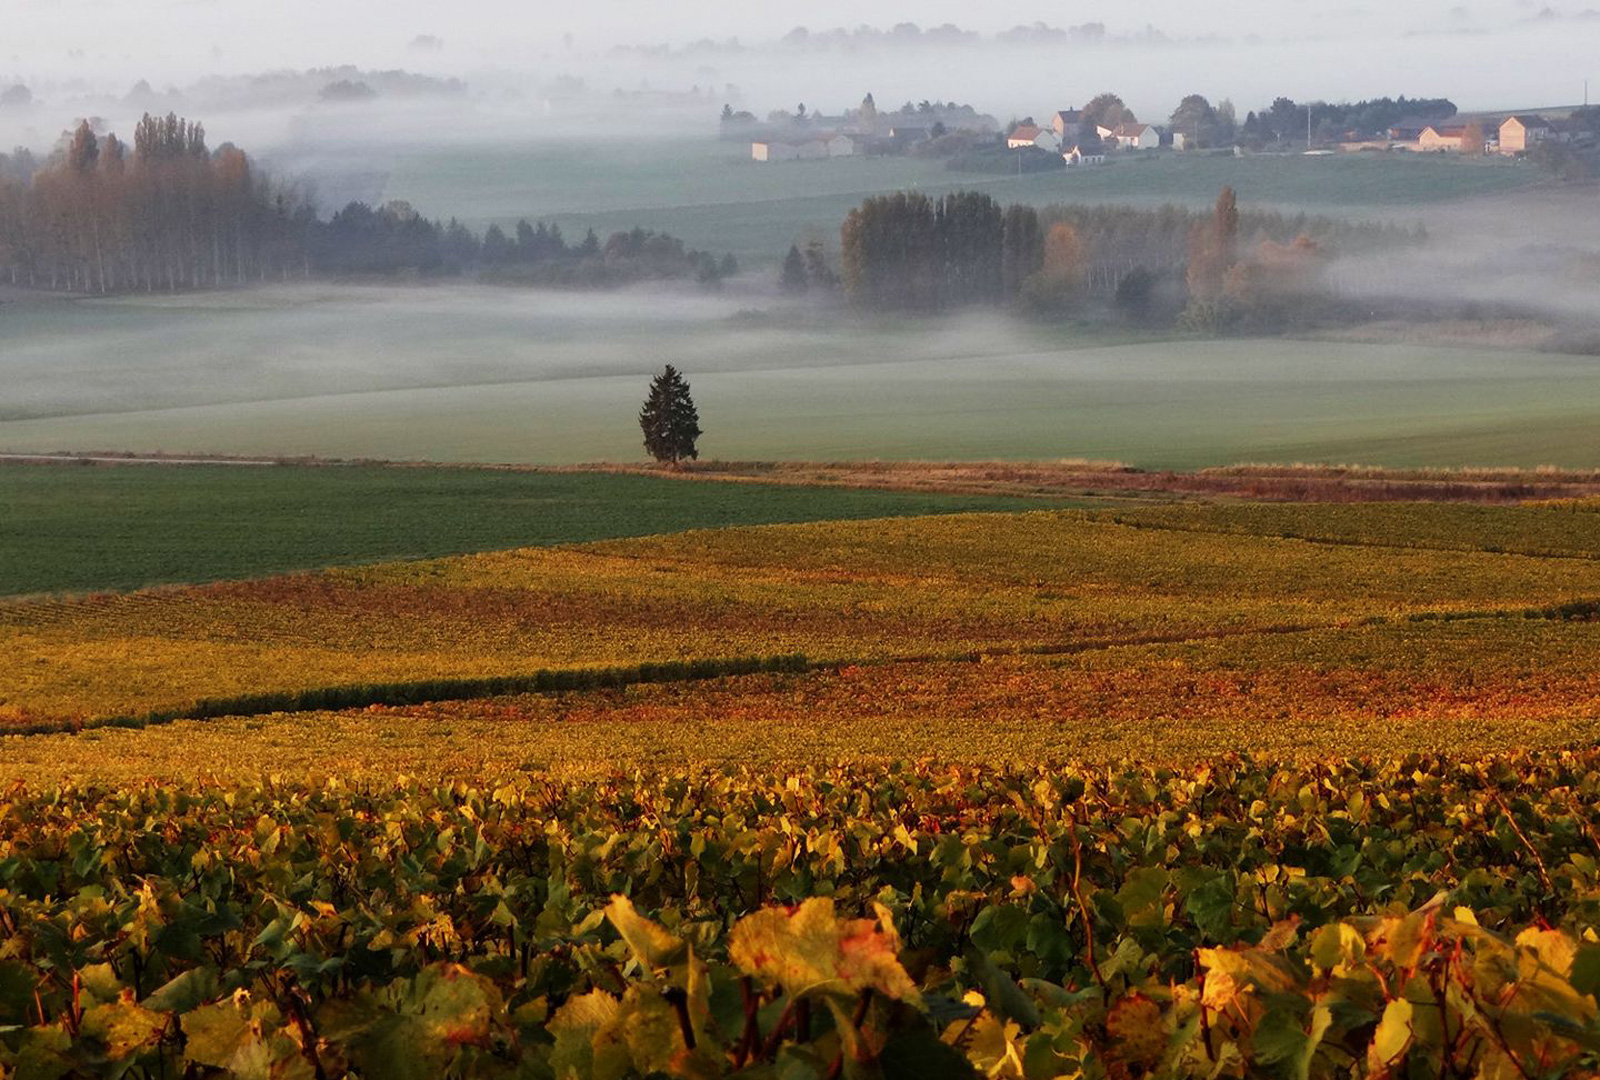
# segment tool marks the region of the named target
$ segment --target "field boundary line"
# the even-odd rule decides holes
[[[1246,530],[1128,519],[1120,517],[1113,511],[1108,514],[1090,507],[1081,511],[1091,519],[1131,528],[1189,534],[1248,537],[1272,540],[1289,540],[1321,545],[1383,549],[1397,551],[1428,551],[1448,553],[1502,555],[1538,559],[1600,562],[1600,552],[1563,551],[1547,549],[1479,547],[1432,543],[1385,542],[1365,539],[1307,535],[1287,532],[1255,532]]]
[[[138,729],[183,720],[199,720],[230,716],[256,716],[279,712],[292,713],[476,699],[520,693],[551,693],[622,688],[634,685],[700,681],[723,677],[770,673],[806,673],[822,667],[799,653],[767,656],[670,661],[621,666],[544,669],[519,675],[435,679],[377,684],[354,684],[203,699],[185,706],[82,720],[48,720],[0,728],[0,736],[24,736],[73,733],[104,728]]]

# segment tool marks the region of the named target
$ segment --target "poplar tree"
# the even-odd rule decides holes
[[[698,459],[696,443],[702,432],[698,422],[698,414],[690,393],[690,386],[670,363],[652,381],[648,395],[639,415],[646,451],[658,462],[674,464],[686,459]]]
[[[1191,236],[1189,260],[1186,280],[1191,296],[1208,301],[1220,294],[1224,279],[1237,260],[1237,244],[1239,228],[1239,215],[1236,196],[1231,186],[1225,186],[1219,195],[1211,221],[1195,226]]]
[[[1003,221],[1002,254],[1002,286],[1004,294],[1009,297],[1016,296],[1030,277],[1040,269],[1043,257],[1044,236],[1038,212],[1030,205],[1014,204],[1006,210]]]

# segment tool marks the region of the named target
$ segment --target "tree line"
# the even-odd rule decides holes
[[[718,256],[688,247],[674,236],[637,227],[612,233],[604,240],[591,228],[581,240],[569,242],[558,225],[522,220],[509,232],[493,223],[480,235],[453,218],[446,223],[426,218],[405,202],[391,202],[377,208],[353,201],[325,222],[313,222],[306,239],[312,271],[326,276],[355,277],[414,275],[426,277],[472,275],[484,281],[563,287],[606,287],[647,280],[693,280],[711,286],[738,272],[737,261],[730,255]]]
[[[303,201],[297,201],[262,177],[244,153],[230,144],[209,151],[203,126],[171,115],[161,119],[147,115],[136,126],[131,147],[114,135],[99,137],[85,121],[42,168],[14,160],[0,171],[0,272],[14,284],[102,293],[215,286],[306,269],[301,237],[315,216]]]
[[[958,192],[935,199],[913,191],[869,198],[849,214],[841,229],[841,277],[847,299],[861,311],[934,313],[973,306],[1009,304],[1060,313],[1109,300],[1120,313],[1135,321],[1176,320],[1195,330],[1214,330],[1232,326],[1268,327],[1276,321],[1306,316],[1314,307],[1287,299],[1314,290],[1322,266],[1335,255],[1374,251],[1422,242],[1420,230],[1276,213],[1241,212],[1231,189],[1226,189],[1210,214],[1172,206],[1157,208],[1055,206],[1039,210],[1022,204],[1003,208],[983,192]],[[801,292],[811,274],[797,247],[786,260],[779,279],[786,292]]]
[[[135,128],[132,146],[83,122],[42,165],[25,152],[0,157],[0,279],[21,286],[104,294],[205,288],[310,276],[432,276],[473,274],[492,280],[595,288],[641,280],[688,279],[712,286],[738,270],[734,259],[689,248],[673,236],[637,228],[569,243],[554,224],[520,222],[511,234],[494,224],[480,235],[459,222],[429,220],[401,201],[377,207],[354,201],[323,221],[305,197],[265,176],[244,152],[231,144],[209,149],[203,125],[170,114],[163,118],[146,115]]]
[[[1003,209],[987,194],[968,191],[949,194],[935,200],[914,191],[871,197],[847,216],[841,231],[842,280],[850,300],[860,307],[878,310],[932,311],[971,304],[996,303],[1016,296],[1026,278],[1042,263],[1043,239],[1037,212],[1025,205]]]

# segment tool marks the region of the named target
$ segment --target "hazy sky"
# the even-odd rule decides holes
[[[416,35],[435,34],[460,63],[509,61],[530,50],[560,48],[570,33],[577,48],[736,36],[748,41],[777,36],[798,23],[817,28],[912,21],[926,27],[949,21],[984,33],[1041,20],[1057,26],[1100,20],[1113,32],[1135,32],[1151,24],[1172,35],[1262,36],[1276,38],[1398,36],[1419,32],[1498,31],[1541,16],[1600,39],[1600,14],[1585,0],[1413,0],[1398,4],[1361,0],[1239,0],[1221,4],[1198,4],[1188,0],[1120,0],[1116,4],[949,0],[888,3],[881,0],[808,0],[807,4],[733,4],[703,0],[591,0],[577,5],[539,0],[324,0],[0,0],[0,64],[16,74],[94,67],[92,62],[185,70],[211,65],[230,70],[342,62],[361,56],[368,64],[399,55]]]
[[[42,105],[26,117],[0,115],[0,141],[47,142],[87,109],[123,123],[111,99],[143,78],[159,89],[186,85],[203,76],[353,64],[366,68],[400,68],[466,79],[480,108],[513,100],[545,108],[542,88],[558,77],[576,77],[602,95],[618,88],[682,91],[698,85],[760,112],[805,101],[822,110],[848,107],[869,89],[885,102],[934,98],[968,101],[1003,119],[1080,104],[1098,90],[1115,89],[1143,116],[1163,118],[1185,92],[1233,99],[1243,113],[1283,94],[1303,100],[1344,100],[1388,94],[1445,95],[1468,109],[1527,108],[1577,103],[1586,77],[1600,82],[1600,0],[1246,0],[1201,5],[1188,0],[1120,0],[1116,4],[949,0],[809,0],[802,4],[733,4],[708,0],[588,0],[577,4],[535,0],[117,0],[0,0],[0,83],[19,79],[32,85]],[[614,54],[613,46],[739,39],[747,45],[771,42],[799,23],[815,30],[868,24],[886,28],[906,20],[927,28],[947,21],[986,34],[1040,20],[1059,27],[1101,21],[1111,35],[1135,35],[1152,26],[1175,40],[1165,46],[968,48],[949,55],[892,49],[846,54],[700,53],[659,58]],[[244,118],[207,116],[227,136],[263,140]],[[443,42],[432,50],[412,44],[424,34]]]

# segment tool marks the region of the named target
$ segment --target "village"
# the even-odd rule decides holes
[[[1032,168],[1100,166],[1120,155],[1196,151],[1230,154],[1259,153],[1328,155],[1337,153],[1402,152],[1511,157],[1527,156],[1543,144],[1593,145],[1597,125],[1591,108],[1551,110],[1559,115],[1525,112],[1463,115],[1444,99],[1410,103],[1429,106],[1429,112],[1399,117],[1377,127],[1338,124],[1339,114],[1361,106],[1298,105],[1286,98],[1238,123],[1229,102],[1214,107],[1198,94],[1184,99],[1167,124],[1140,123],[1115,94],[1100,94],[1087,107],[1056,110],[1041,124],[1030,116],[1005,126],[967,106],[923,103],[880,115],[869,93],[861,108],[838,115],[774,112],[762,123],[749,113],[723,112],[723,138],[749,136],[751,160],[764,163],[872,156],[915,155],[965,161],[982,160],[1006,169],[1005,151],[1022,167],[1025,158]]]

